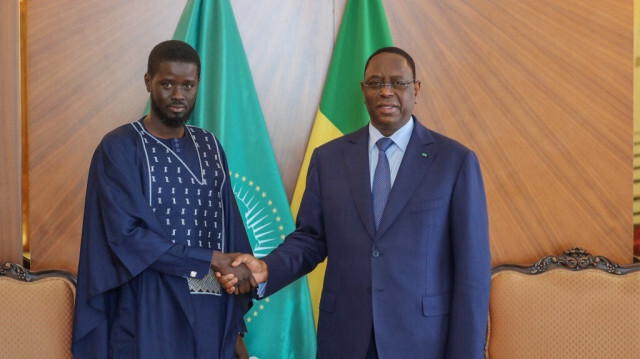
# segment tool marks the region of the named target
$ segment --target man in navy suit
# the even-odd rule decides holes
[[[306,188],[299,211],[296,228],[279,247],[260,260],[247,255],[240,255],[234,263],[246,263],[259,283],[267,280],[264,295],[270,295],[315,268],[318,263],[328,258],[321,300],[317,337],[319,358],[482,358],[486,331],[490,284],[490,255],[487,210],[481,171],[475,154],[463,145],[424,127],[412,114],[420,88],[420,81],[416,80],[414,60],[404,51],[394,47],[379,49],[368,59],[361,88],[370,117],[370,125],[316,148],[310,162]],[[235,282],[232,276],[220,278],[230,293]],[[391,190],[387,195],[377,189],[382,181]],[[383,137],[393,140],[383,148],[376,142]],[[379,163],[386,174],[377,178]]]

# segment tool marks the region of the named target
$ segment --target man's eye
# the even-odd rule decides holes
[[[190,89],[193,88],[193,84],[185,84],[183,87],[186,89]]]
[[[172,84],[168,83],[163,83],[162,86],[166,89],[170,89],[172,86]]]
[[[395,81],[391,83],[391,87],[397,91],[403,91],[407,89],[410,85],[413,82],[405,82],[399,81]]]
[[[378,81],[374,81],[369,83],[369,86],[375,89],[379,89],[382,88],[383,84],[383,82]]]

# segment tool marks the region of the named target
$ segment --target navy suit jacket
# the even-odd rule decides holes
[[[368,159],[368,131],[366,127],[317,148],[311,158],[305,191],[297,218],[295,231],[275,250],[263,259],[267,263],[269,274],[265,295],[271,294],[309,271],[328,256],[320,307],[318,330],[318,358],[365,358],[373,327],[380,358],[482,358],[486,331],[490,283],[490,255],[486,201],[480,168],[475,154],[460,143],[425,128],[414,118],[415,125],[377,231],[374,226]]]

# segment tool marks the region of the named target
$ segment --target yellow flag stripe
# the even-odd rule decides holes
[[[298,213],[302,196],[306,187],[306,177],[311,156],[315,148],[331,140],[341,136],[344,134],[318,109],[314,122],[305,154],[291,203],[291,211],[295,219]],[[319,305],[322,289],[326,265],[326,260],[317,266],[316,269],[307,275],[316,329],[317,325],[319,312]]]

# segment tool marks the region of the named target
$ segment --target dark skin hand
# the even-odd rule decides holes
[[[238,294],[250,293],[253,289],[257,287],[257,283],[250,271],[244,264],[235,267],[231,266],[233,259],[240,253],[222,253],[215,250],[213,257],[211,267],[216,272],[224,274],[233,274],[238,280],[236,286]]]
[[[244,342],[243,337],[244,336],[238,335],[235,345],[235,354],[237,359],[249,359],[249,355],[248,350]]]
[[[268,275],[268,269],[266,263],[261,260],[256,258],[249,254],[241,253],[235,257],[235,258],[231,265],[235,267],[241,265],[247,266],[257,283],[262,283],[267,281]],[[216,272],[215,274],[218,278],[218,280],[228,294],[239,294],[236,284],[238,279],[233,276],[233,274],[223,274]],[[238,253],[231,255],[234,256]]]

